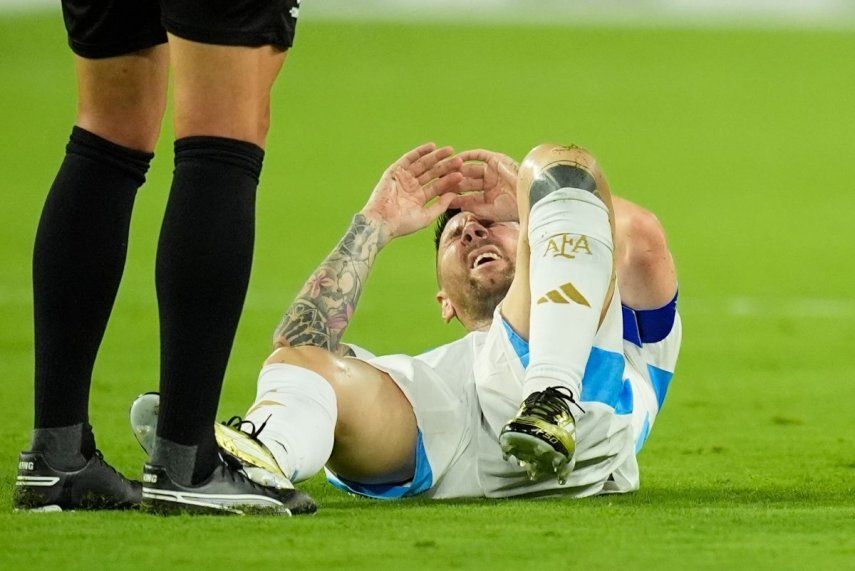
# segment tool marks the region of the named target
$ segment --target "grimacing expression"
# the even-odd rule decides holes
[[[514,276],[519,226],[518,222],[498,222],[476,217],[470,212],[463,211],[453,216],[446,225],[440,237],[437,252],[437,268],[440,296],[445,295],[451,303],[457,316],[461,321],[490,319],[495,308],[506,295]],[[448,319],[444,309],[444,316]]]

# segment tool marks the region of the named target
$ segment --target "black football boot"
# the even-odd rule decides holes
[[[174,481],[163,467],[147,464],[144,469],[142,510],[162,514],[184,513],[249,515],[256,514],[283,515],[287,516],[314,513],[318,507],[306,492],[291,488],[275,488],[256,484],[243,473],[240,463],[228,456],[221,456],[219,465],[208,479],[196,485],[184,486]]]
[[[22,452],[19,458],[18,473],[13,501],[16,510],[53,512],[82,509],[127,509],[139,507],[141,500],[141,483],[127,479],[104,460],[101,452],[96,450],[90,459],[79,469],[61,470],[51,466],[48,460],[42,452]]]

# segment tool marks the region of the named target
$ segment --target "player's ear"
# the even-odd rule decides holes
[[[437,293],[436,298],[441,308],[441,314],[442,318],[446,323],[450,323],[456,316],[456,311],[451,301],[445,293],[442,290]]]

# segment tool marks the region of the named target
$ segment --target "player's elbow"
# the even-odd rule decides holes
[[[627,238],[627,247],[625,253],[625,264],[631,267],[636,271],[649,271],[659,266],[665,261],[670,260],[670,254],[664,228],[656,216],[652,213],[642,209],[638,209],[624,221],[624,234]]]

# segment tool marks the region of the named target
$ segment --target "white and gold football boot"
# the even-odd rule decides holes
[[[264,427],[264,423],[258,427],[236,415],[225,422],[214,425],[215,435],[221,455],[240,464],[241,469],[250,480],[263,486],[281,489],[294,489],[293,484],[279,466],[269,449],[257,437]],[[154,447],[159,407],[159,393],[146,393],[138,397],[131,406],[130,419],[133,432],[144,451],[150,456]],[[244,432],[247,427],[250,431]]]

